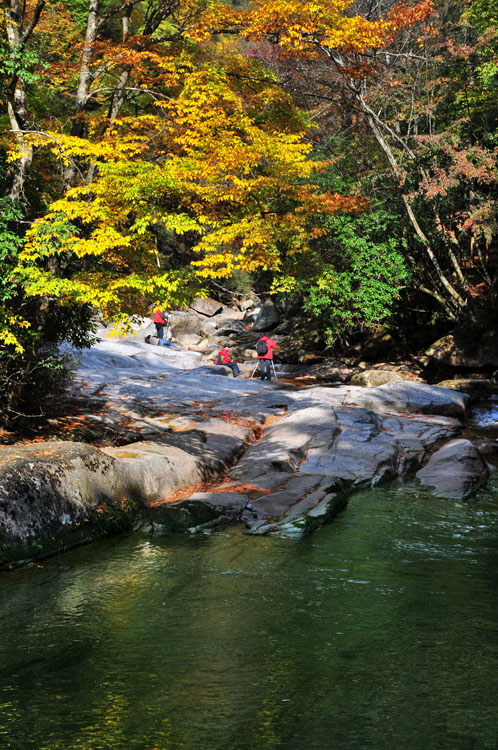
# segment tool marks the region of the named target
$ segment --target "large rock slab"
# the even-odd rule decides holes
[[[361,393],[356,390],[349,393],[342,403],[348,405],[357,405],[381,412],[390,411],[397,413],[413,413],[441,415],[461,419],[465,417],[469,396],[466,394],[418,382],[405,382],[401,383],[391,383],[371,389],[365,390]]]
[[[287,417],[267,428],[262,438],[251,446],[230,474],[232,478],[247,482],[273,471],[294,472],[298,466],[300,461],[305,457],[313,436],[322,424],[333,431],[337,422],[333,408],[325,408],[311,407],[294,411]]]
[[[416,476],[423,484],[434,487],[439,496],[455,499],[463,499],[469,497],[488,477],[488,469],[479,452],[468,439],[452,440],[432,455],[426,465],[417,472]]]
[[[470,336],[465,336],[461,334],[450,334],[436,341],[426,352],[426,356],[442,364],[456,367],[479,368],[498,365],[498,332],[497,328],[491,328],[483,333]]]
[[[201,315],[208,317],[212,317],[223,310],[223,305],[215,300],[211,298],[195,298],[190,306],[195,312]]]
[[[25,557],[31,558],[92,537],[95,527],[105,520],[105,514],[99,516],[95,510],[104,504],[115,507],[116,518],[123,508],[122,502],[127,493],[116,460],[92,446],[80,443],[48,442],[40,444],[0,447],[0,563]]]
[[[142,342],[102,342],[84,355],[85,361],[76,369],[72,391],[93,405],[93,417],[111,430],[114,446],[94,454],[96,466],[108,466],[109,487],[102,477],[100,494],[95,488],[100,469],[92,479],[93,497],[119,503],[124,498],[139,504],[162,503],[150,511],[156,528],[185,530],[229,520],[245,520],[250,533],[274,533],[294,538],[312,530],[344,508],[348,494],[355,489],[400,477],[412,477],[419,471],[421,481],[432,481],[437,492],[448,492],[435,457],[421,471],[420,467],[434,447],[461,434],[468,395],[422,383],[398,382],[370,388],[342,384],[294,390],[277,383],[264,383],[219,375],[220,369],[212,366],[199,367],[199,355],[162,348],[153,350]],[[481,457],[465,447],[467,473],[460,471],[461,496],[468,496],[486,473]],[[220,493],[211,481],[231,469]],[[174,363],[176,356],[195,355],[190,365]],[[185,499],[172,504],[172,494],[181,489]],[[35,470],[29,487],[37,487]],[[70,528],[77,514],[68,514]]]
[[[461,432],[462,426],[458,420],[448,417],[429,415],[406,416],[372,411],[356,407],[331,405],[330,389],[311,389],[307,396],[296,400],[299,407],[266,429],[261,440],[251,445],[240,461],[228,474],[233,481],[259,488],[261,495],[251,502],[252,519],[248,523],[250,533],[273,533],[294,538],[310,531],[332,517],[344,507],[348,493],[362,486],[373,486],[396,477],[413,476],[419,468],[427,449],[439,441],[453,437]],[[329,395],[329,403],[317,403],[317,390],[325,397]]]
[[[7,540],[35,535],[48,529],[63,528],[86,515],[88,509],[94,508],[104,501],[116,499],[123,493],[123,484],[120,479],[116,461],[92,446],[80,443],[48,442],[40,444],[6,446],[0,448],[0,537]]]
[[[301,472],[331,476],[358,485],[367,483],[373,485],[396,476],[396,460],[399,448],[396,440],[388,433],[381,429],[381,421],[372,411],[341,407],[335,410],[337,422],[337,432],[327,434],[322,429],[313,436],[306,458],[300,466]]]

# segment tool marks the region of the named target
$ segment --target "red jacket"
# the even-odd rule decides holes
[[[159,323],[164,325],[166,321],[164,320],[162,311],[158,309],[156,311],[155,309],[155,314],[153,320],[154,323]]]
[[[229,349],[225,347],[225,348],[221,349],[219,353],[219,355],[222,359],[222,364],[225,364],[229,362],[233,362],[229,355]]]
[[[272,339],[265,335],[263,335],[260,340],[265,341],[267,346],[267,353],[263,355],[258,355],[258,358],[263,359],[268,359],[273,360],[273,350],[277,348],[277,345]]]

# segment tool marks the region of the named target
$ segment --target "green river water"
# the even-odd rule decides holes
[[[352,497],[346,510],[335,521],[301,542],[244,536],[242,528],[198,536],[146,537],[138,535],[109,539],[0,576],[0,749],[45,750],[315,750],[485,750],[498,748],[498,482],[493,485],[465,504],[435,499],[419,487],[403,485],[366,491]]]

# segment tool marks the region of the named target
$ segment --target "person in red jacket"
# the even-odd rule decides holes
[[[273,352],[277,347],[277,345],[269,336],[263,335],[258,342],[256,346],[256,351],[257,349],[260,368],[260,376],[261,380],[271,380],[271,363],[273,359]],[[266,346],[266,353],[260,353],[259,349],[264,349],[264,346],[259,343],[263,341]]]
[[[236,362],[231,359],[229,353],[229,345],[225,344],[216,357],[215,362],[224,366],[229,367],[232,371],[234,377],[238,377],[240,370]]]
[[[160,341],[163,339],[164,333],[164,327],[167,323],[164,314],[160,309],[156,309],[153,320],[156,328],[157,335]]]

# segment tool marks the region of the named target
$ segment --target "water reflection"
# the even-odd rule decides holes
[[[200,537],[112,539],[47,561],[42,569],[18,570],[0,579],[0,705],[0,746],[17,750],[185,749],[190,750],[345,749],[496,748],[498,683],[498,492],[492,487],[468,504],[437,500],[416,486],[400,485],[358,494],[334,523],[301,542],[246,537],[237,530]]]

